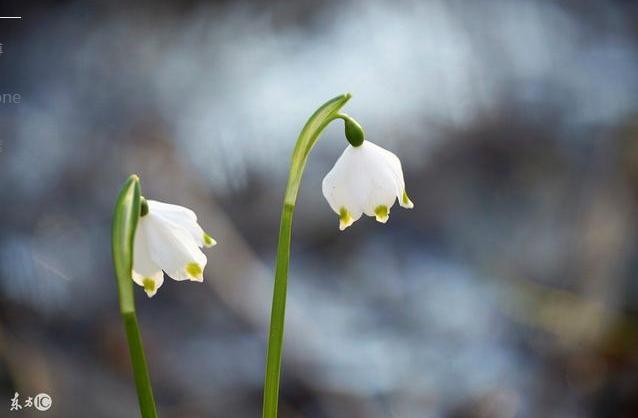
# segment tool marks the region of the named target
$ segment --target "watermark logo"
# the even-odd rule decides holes
[[[18,411],[24,408],[34,408],[39,411],[46,411],[50,409],[53,403],[51,396],[45,393],[40,393],[34,396],[36,397],[27,396],[23,403],[20,402],[20,394],[16,391],[12,399],[9,411]]]
[[[35,396],[34,401],[34,405],[37,410],[42,411],[47,411],[52,405],[52,399],[48,394],[44,393],[40,393]]]

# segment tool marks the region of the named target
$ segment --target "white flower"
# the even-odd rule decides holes
[[[170,277],[178,281],[185,280],[203,282],[203,271],[208,260],[199,247],[210,247],[216,244],[212,237],[203,231],[197,222],[197,217],[193,211],[184,207],[151,200],[146,200],[142,205],[142,213],[139,219],[134,244],[132,277],[135,283],[143,287],[148,296],[152,297],[162,285],[164,280],[162,270]]]
[[[384,223],[388,220],[390,209],[398,197],[400,206],[411,209],[413,205],[406,192],[401,163],[396,155],[371,142],[366,140],[359,146],[355,147],[349,145],[323,180],[322,185],[322,191],[330,206],[339,216],[340,223],[339,227],[342,231],[361,217],[363,213],[369,216],[374,216],[377,221]]]

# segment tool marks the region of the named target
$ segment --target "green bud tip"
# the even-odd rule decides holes
[[[344,115],[345,133],[346,138],[353,147],[357,147],[361,145],[364,141],[365,137],[364,130],[358,122],[352,118]]]

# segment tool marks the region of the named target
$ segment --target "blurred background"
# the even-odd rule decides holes
[[[135,417],[138,411],[110,256],[110,214],[120,186],[130,173],[139,173],[145,197],[191,207],[220,244],[209,251],[204,284],[167,281],[152,300],[136,287],[138,310],[160,417],[259,417],[277,231],[290,154],[299,130],[316,107],[340,93],[354,94],[344,110],[360,121],[371,140],[402,158],[408,190],[416,207],[410,211],[395,207],[386,226],[364,217],[344,233],[321,193],[321,181],[346,146],[341,121],[328,128],[312,153],[301,190],[294,224],[280,418],[383,418],[638,417],[638,392],[638,5],[630,1],[306,1],[282,2],[78,1],[4,2],[3,15],[24,16],[21,21],[0,21],[0,93],[21,94],[21,103],[0,103],[0,416]],[[50,394],[55,405],[46,413],[31,409],[8,411],[15,391],[23,398],[42,392]]]

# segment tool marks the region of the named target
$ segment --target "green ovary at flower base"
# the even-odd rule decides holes
[[[112,228],[112,256],[117,280],[120,308],[125,327],[142,418],[157,418],[157,413],[140,331],[137,320],[133,287],[134,282],[141,286],[150,298],[163,283],[163,270],[176,280],[185,280],[202,281],[206,258],[199,248],[214,245],[215,241],[200,228],[194,212],[184,207],[147,200],[142,197],[139,177],[133,174],[124,184],[115,205]]]
[[[345,135],[349,144],[330,172],[325,177],[322,184],[322,191],[333,211],[339,215],[340,229],[344,230],[363,215],[373,216],[380,222],[384,223],[388,220],[390,208],[398,198],[400,206],[408,208],[414,207],[406,192],[401,164],[396,155],[366,140],[363,128],[352,117],[338,112],[350,98],[351,94],[345,94],[334,98],[323,105],[311,116],[300,133],[293,152],[288,182],[285,194],[280,226],[275,275],[263,399],[263,418],[276,418],[277,414],[284,328],[288,268],[289,264],[292,221],[297,196],[306,162],[310,152],[322,131],[334,119],[344,119]]]

